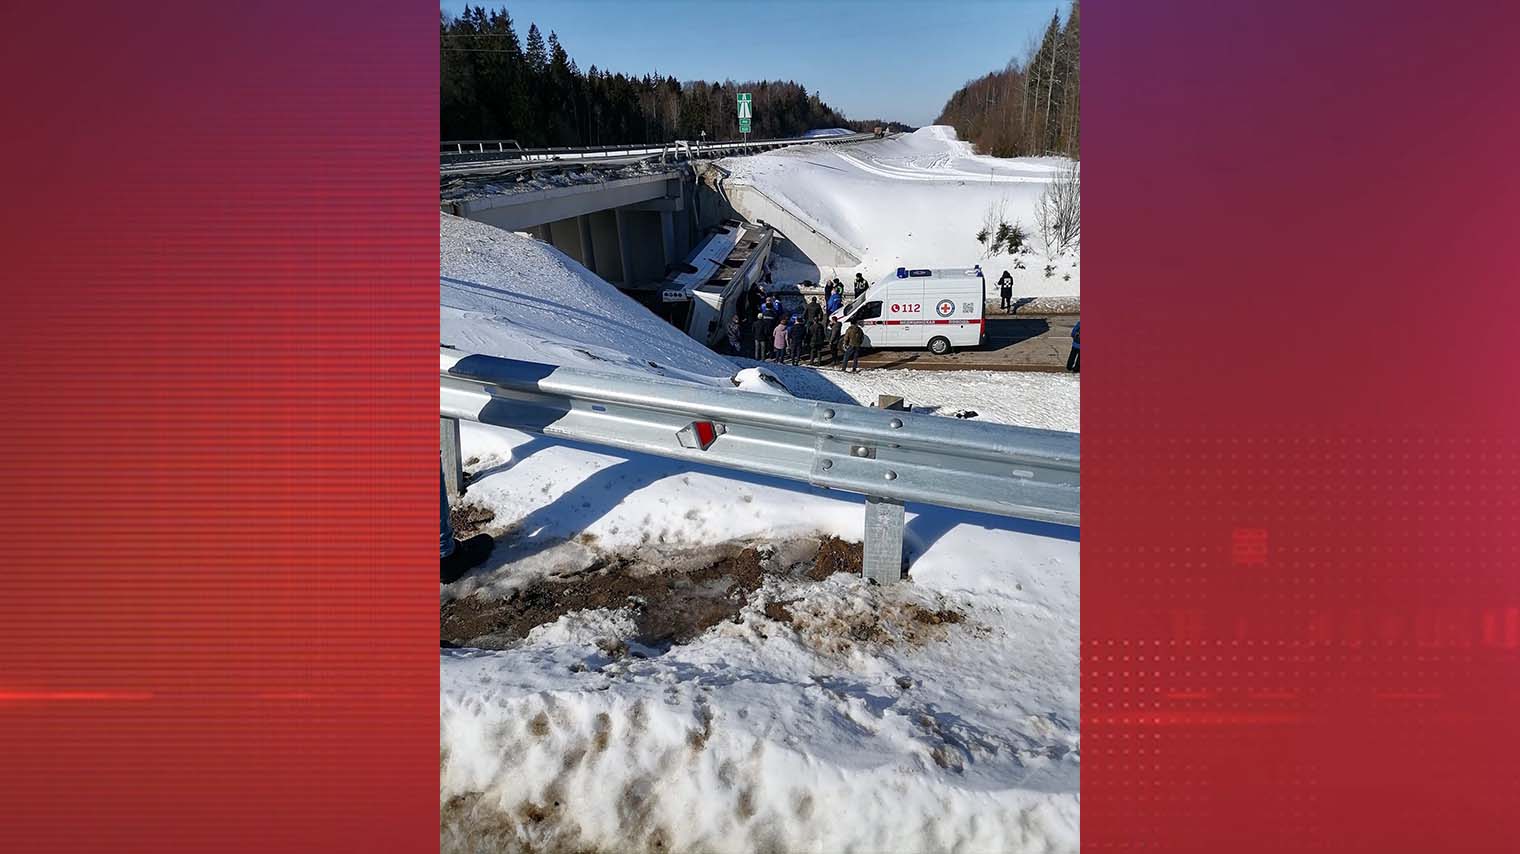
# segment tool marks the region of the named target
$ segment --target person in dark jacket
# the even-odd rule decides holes
[[[819,358],[824,346],[826,331],[822,316],[820,311],[808,326],[807,344],[808,350],[808,360],[810,364],[817,365]]]
[[[745,352],[742,346],[741,341],[743,331],[740,319],[738,314],[733,314],[725,325],[726,342],[731,354],[737,356],[742,356]]]
[[[858,296],[864,293],[868,288],[868,284],[861,274],[856,272],[853,286],[853,292],[854,296]]]
[[[841,339],[844,347],[844,358],[841,368],[847,372],[851,369],[849,365],[853,362],[855,374],[859,372],[859,350],[864,340],[864,335],[859,325],[852,318]]]
[[[1074,326],[1071,333],[1072,342],[1066,366],[1067,370],[1071,372],[1079,372],[1080,344],[1080,320]]]
[[[828,360],[827,364],[831,365],[838,360],[842,331],[841,321],[837,318],[831,318],[827,332]]]
[[[1013,292],[1011,272],[1005,270],[998,283],[1003,311],[1007,312],[1011,311],[1012,292]]]
[[[823,310],[817,296],[814,296],[806,304],[804,308],[804,320],[810,325],[822,316]]]
[[[789,323],[786,335],[788,357],[792,365],[798,365],[806,336],[806,323],[794,314]]]
[[[747,322],[747,339],[752,341],[753,359],[763,361],[767,357],[768,331],[765,318],[761,315],[756,315]]]
[[[833,292],[833,282],[824,282],[824,297],[826,303]]]

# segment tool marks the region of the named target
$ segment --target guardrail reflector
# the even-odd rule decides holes
[[[722,424],[709,421],[695,421],[681,429],[677,434],[678,440],[682,447],[690,448],[705,451],[718,437],[727,431]]]

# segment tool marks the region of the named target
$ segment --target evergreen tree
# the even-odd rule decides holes
[[[523,146],[629,144],[698,139],[704,129],[710,141],[737,138],[736,93],[749,91],[754,97],[754,138],[795,136],[818,127],[851,127],[868,130],[879,125],[902,129],[907,126],[876,120],[852,123],[795,81],[715,82],[697,81],[684,84],[669,76],[613,74],[592,64],[583,74],[552,31],[546,41],[535,23],[531,24],[524,43],[519,42],[512,19],[504,8],[489,12],[479,6],[467,7],[456,16],[440,15],[440,111],[442,139],[517,139]]]
[[[535,24],[530,24],[530,29],[528,33],[526,44],[526,57],[528,69],[535,77],[544,73],[548,64],[548,58],[543,37]]]

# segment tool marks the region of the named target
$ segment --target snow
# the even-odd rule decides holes
[[[1080,380],[1077,374],[1033,372],[945,371],[869,369],[857,374],[829,368],[822,369],[733,358],[735,363],[762,369],[777,377],[794,396],[829,402],[874,405],[881,394],[900,396],[917,411],[949,416],[958,411],[975,411],[977,420],[1079,433]]]
[[[1038,525],[910,504],[906,540],[913,562],[912,581],[881,589],[842,573],[822,582],[771,578],[745,602],[741,623],[721,622],[694,641],[645,658],[610,656],[607,648],[632,641],[633,622],[619,610],[567,613],[504,651],[446,651],[441,655],[440,773],[444,850],[789,851],[1076,851],[1079,843],[1078,544]],[[676,461],[554,443],[511,431],[466,423],[464,452],[480,459],[469,495],[522,533],[499,546],[489,571],[444,588],[445,599],[481,590],[496,596],[593,548],[571,538],[589,533],[599,549],[620,552],[675,546],[734,541],[775,542],[806,534],[831,534],[859,541],[863,520],[862,500],[778,480],[688,467]],[[960,623],[924,626],[914,612],[959,611]],[[519,817],[553,811],[564,804],[564,814],[533,823]],[[784,603],[790,622],[766,616],[771,603]]]
[[[722,159],[718,164],[730,173],[724,184],[746,184],[757,188],[802,218],[806,223],[862,260],[858,267],[814,267],[803,262],[772,276],[778,284],[795,284],[787,275],[818,281],[820,275],[850,281],[857,270],[873,283],[900,267],[955,267],[981,263],[991,284],[1007,269],[1014,278],[1014,296],[1079,296],[1079,253],[1073,249],[1061,256],[1046,251],[1035,234],[1035,204],[1052,178],[1072,161],[1056,157],[1006,159],[978,155],[947,126],[929,126],[912,133],[843,146],[800,145],[758,155]],[[1006,222],[1018,221],[1031,236],[1035,251],[1016,257],[1002,254],[989,258],[976,237],[989,210],[1002,205]],[[1047,264],[1055,267],[1052,276],[1045,273]]]
[[[732,388],[733,364],[692,340],[568,256],[541,242],[447,214],[440,214],[440,342],[461,351],[599,371],[652,375]]]

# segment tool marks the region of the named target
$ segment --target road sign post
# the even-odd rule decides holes
[[[746,143],[748,135],[751,131],[752,109],[752,93],[740,92],[737,96],[737,114],[740,132],[744,135]]]

